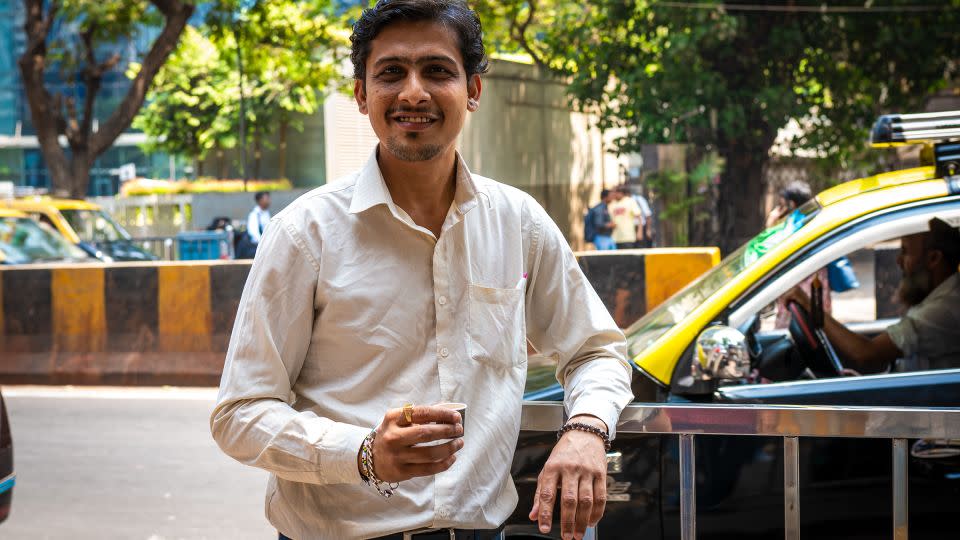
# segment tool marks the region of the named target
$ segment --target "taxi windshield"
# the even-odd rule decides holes
[[[38,223],[29,218],[21,217],[0,218],[0,247],[9,263],[17,264],[22,263],[77,259],[81,260],[87,258],[86,252],[69,242],[47,225]]]
[[[684,319],[719,289],[807,224],[820,209],[819,203],[812,199],[758,235],[723,259],[720,264],[704,274],[630,326],[625,332],[627,339],[629,356],[633,358],[656,341],[674,326]]]
[[[82,241],[92,243],[126,241],[130,240],[130,235],[106,213],[100,210],[63,209],[61,213]]]

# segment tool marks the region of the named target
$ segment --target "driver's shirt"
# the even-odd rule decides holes
[[[229,456],[272,473],[267,489],[266,516],[284,535],[298,540],[371,538],[424,527],[496,528],[510,516],[518,501],[511,475],[528,366],[527,339],[545,357],[554,359],[569,416],[588,413],[605,421],[613,433],[621,410],[631,400],[630,375],[623,335],[579,267],[565,237],[538,203],[520,190],[471,173],[458,155],[455,196],[439,236],[418,225],[391,198],[374,154],[363,170],[304,195],[273,218],[260,244],[241,299],[211,426],[216,441]],[[465,443],[452,467],[440,474],[403,481],[389,500],[361,481],[356,459],[362,441],[387,410],[407,403],[466,402]]]
[[[955,273],[938,286],[919,304],[909,309],[900,321],[887,329],[887,333],[904,355],[895,365],[895,371],[912,371],[956,368],[960,367],[960,296],[960,273]]]

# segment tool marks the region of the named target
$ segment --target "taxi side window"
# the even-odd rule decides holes
[[[900,247],[898,238],[888,241],[873,243],[848,253],[816,272],[824,287],[825,294],[824,305],[834,318],[845,324],[874,322],[879,320],[899,318],[901,309],[896,299],[896,293],[900,278],[900,272],[896,262]],[[760,314],[760,331],[768,331],[786,328],[790,318],[778,299],[764,308]],[[809,292],[814,275],[812,274],[794,284]]]

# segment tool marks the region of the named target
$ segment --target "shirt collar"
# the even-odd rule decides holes
[[[393,212],[396,208],[382,175],[377,159],[377,148],[375,147],[366,163],[359,173],[350,205],[349,212],[355,214],[381,204],[387,205]],[[457,165],[454,204],[461,215],[466,213],[478,205],[481,198],[490,201],[489,197],[485,191],[477,184],[459,152],[456,155]]]

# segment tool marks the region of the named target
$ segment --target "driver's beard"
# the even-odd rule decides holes
[[[909,274],[903,273],[897,292],[897,297],[900,303],[908,307],[912,307],[921,303],[932,290],[930,273],[925,270],[918,270]]]
[[[389,136],[385,142],[385,145],[388,151],[397,158],[403,161],[426,161],[435,158],[441,153],[442,149],[441,145],[432,144],[412,145],[403,143],[398,136]],[[413,139],[415,140],[416,134],[411,134]]]

